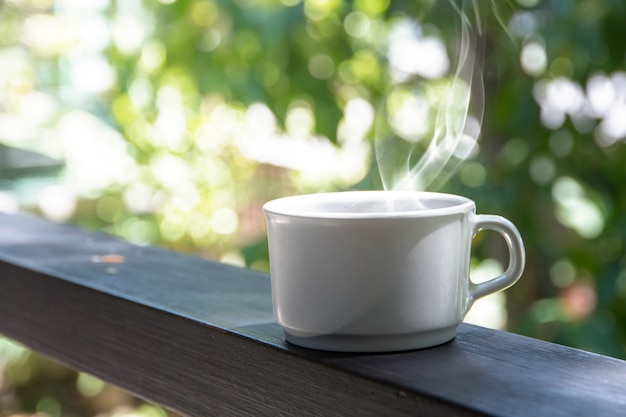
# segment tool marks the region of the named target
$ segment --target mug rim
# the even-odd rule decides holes
[[[464,196],[453,194],[436,192],[414,191],[355,190],[357,191],[342,191],[293,195],[279,198],[266,202],[263,206],[263,210],[266,216],[281,216],[299,218],[324,219],[388,219],[432,217],[467,212],[475,209],[474,201]],[[305,207],[312,207],[314,203],[326,202],[350,204],[367,201],[383,201],[383,194],[386,199],[390,198],[394,201],[403,201],[420,199],[437,200],[449,203],[442,207],[413,209],[397,211],[325,211],[312,208],[308,209]]]

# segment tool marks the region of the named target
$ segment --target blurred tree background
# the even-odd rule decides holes
[[[139,244],[154,244],[245,267],[268,270],[262,203],[287,194],[383,187],[375,157],[375,140],[390,134],[412,150],[416,161],[432,139],[436,114],[458,66],[462,5],[451,1],[343,0],[0,0],[0,145],[35,151],[62,163],[61,171],[10,170],[9,148],[0,147],[0,212],[34,211],[51,219],[111,233]],[[477,201],[478,212],[505,215],[518,226],[527,245],[527,268],[520,282],[508,291],[479,302],[467,320],[620,358],[626,358],[626,29],[626,3],[622,0],[518,0],[507,2],[484,1],[471,21],[473,34],[479,32],[483,55],[473,66],[483,70],[484,110],[480,139],[463,152],[459,169],[437,190],[464,194]],[[0,339],[0,416],[165,416],[174,414],[142,402],[90,376],[73,372],[46,360],[7,339]],[[472,274],[477,279],[499,272],[505,263],[500,242],[482,233],[472,259]]]

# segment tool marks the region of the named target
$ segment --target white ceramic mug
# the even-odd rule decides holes
[[[475,202],[464,197],[450,194],[417,192],[355,191],[294,196],[270,201],[263,208],[267,218],[273,305],[275,318],[284,331],[286,340],[299,346],[325,350],[358,352],[395,351],[422,348],[441,344],[454,338],[458,326],[476,299],[511,286],[520,278],[526,261],[523,242],[517,228],[505,218],[493,215],[475,215]],[[509,249],[509,266],[503,274],[480,284],[472,283],[469,276],[472,237],[482,229],[493,229],[502,235]]]

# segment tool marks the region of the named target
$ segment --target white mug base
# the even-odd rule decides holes
[[[285,331],[285,337],[288,342],[298,346],[312,349],[341,352],[389,352],[413,350],[436,346],[451,341],[456,335],[456,325],[451,327],[446,328],[414,333],[395,335],[346,335],[336,334],[305,337],[292,335]]]

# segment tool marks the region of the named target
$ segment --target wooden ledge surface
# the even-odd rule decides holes
[[[150,247],[141,247],[101,234],[49,222],[29,215],[0,215],[0,332],[74,369],[90,373],[146,399],[190,416],[228,415],[317,416],[329,415],[380,416],[440,415],[563,416],[621,416],[626,414],[626,362],[505,332],[462,324],[454,341],[434,348],[401,353],[379,354],[340,354],[299,348],[285,343],[272,315],[269,275]]]

